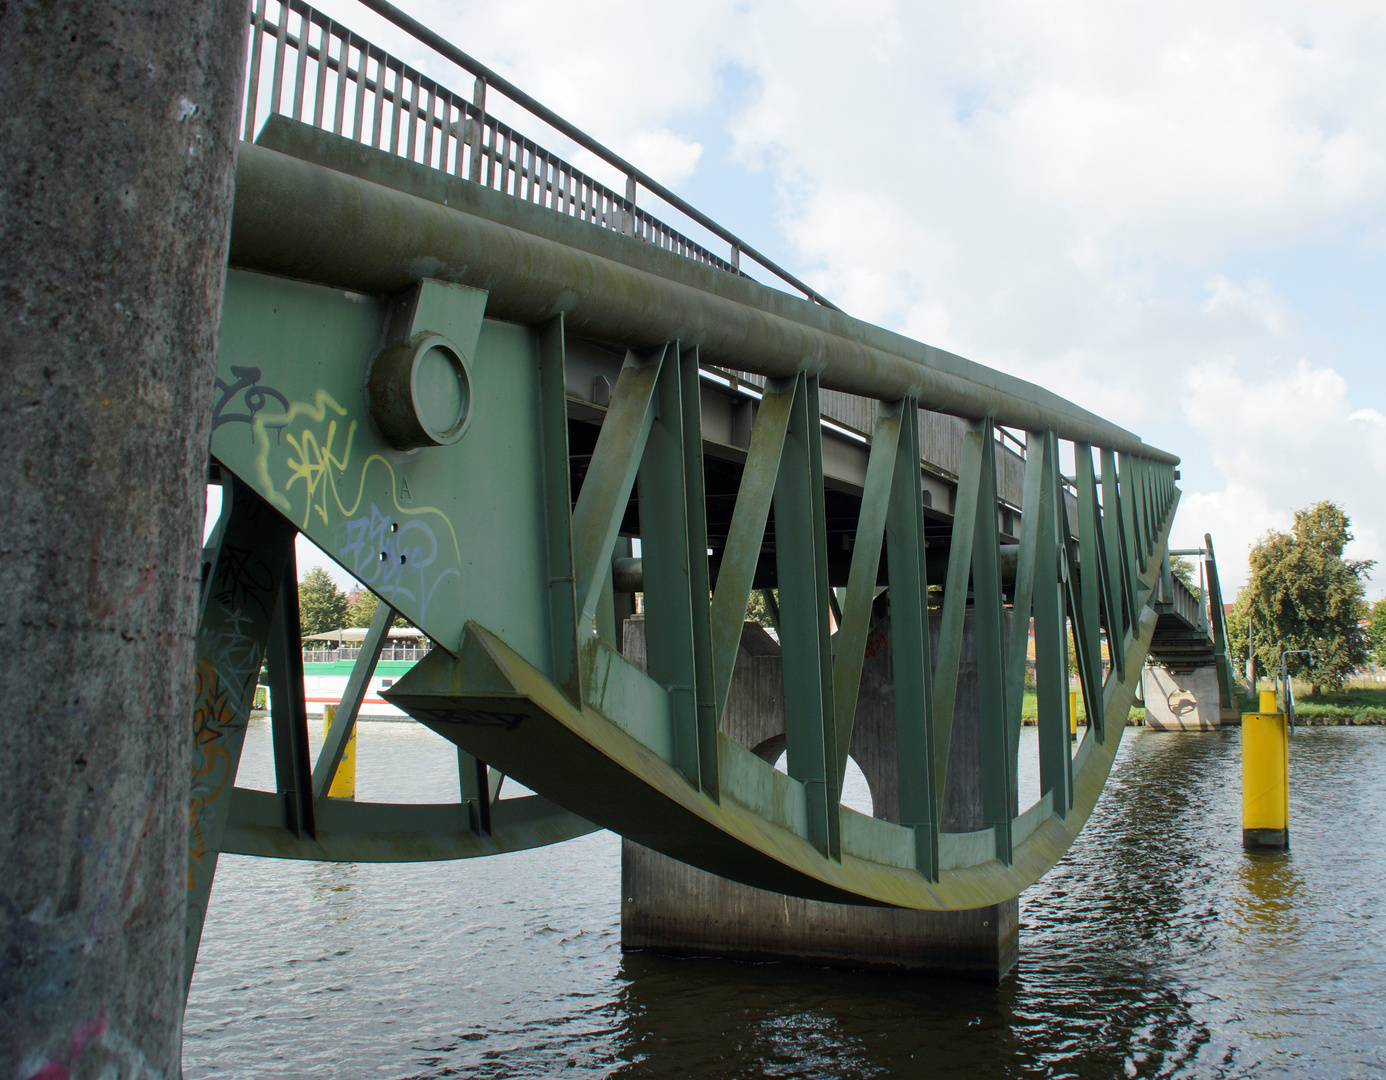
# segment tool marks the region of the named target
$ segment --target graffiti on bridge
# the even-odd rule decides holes
[[[457,567],[438,565],[439,549],[436,533],[428,522],[420,519],[398,521],[381,511],[373,501],[368,514],[347,521],[337,534],[346,541],[335,549],[344,565],[361,581],[397,608],[399,599],[411,600],[419,605],[421,619],[426,618],[429,605],[439,585],[450,576],[461,576]]]

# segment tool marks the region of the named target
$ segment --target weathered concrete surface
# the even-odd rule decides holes
[[[626,840],[622,850],[622,948],[751,960],[788,960],[833,966],[944,975],[992,983],[999,981],[1018,959],[1018,900],[963,912],[928,912],[843,905],[795,898],[750,887],[695,868]],[[869,634],[851,750],[872,792],[874,817],[899,821],[890,622],[885,618]],[[771,638],[749,623],[744,631],[722,727],[728,736],[773,764],[786,745],[779,649]],[[970,611],[965,621],[942,825],[946,831],[966,832],[982,828],[976,656]],[[644,629],[642,620],[626,621],[623,652],[634,663],[644,666]],[[940,622],[936,616],[930,628],[936,656]]]
[[[1174,673],[1162,667],[1145,667],[1142,676],[1142,693],[1145,703],[1145,723],[1150,729],[1167,731],[1212,730],[1222,726],[1219,690],[1216,669],[1210,666],[1183,673]]]
[[[824,903],[755,889],[684,864],[625,839],[622,845],[622,948],[647,949],[673,955],[698,955],[747,960],[784,960],[838,967],[941,975],[988,983],[997,983],[1018,957],[1018,901],[965,912],[932,912]]]
[[[7,472],[0,490],[0,588],[6,706],[0,720],[0,1076],[179,1075],[193,649],[206,457],[248,11],[243,0],[184,5],[142,0],[8,0],[0,5],[0,251],[0,447]]]

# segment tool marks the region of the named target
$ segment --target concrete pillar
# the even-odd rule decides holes
[[[1144,668],[1142,676],[1142,694],[1145,704],[1147,728],[1164,731],[1192,731],[1217,729],[1223,723],[1220,704],[1220,696],[1216,668],[1209,666],[1178,673],[1165,668],[1152,666]]]
[[[781,960],[842,967],[952,976],[989,983],[999,982],[1018,958],[1018,900],[964,912],[926,912],[843,905],[800,899],[747,886],[695,868],[623,840],[622,869],[622,948],[750,960]],[[872,789],[876,817],[898,821],[888,619],[872,630],[862,680],[862,697],[851,749]],[[729,736],[773,762],[783,746],[783,718],[779,695],[779,658],[757,631],[747,630],[723,727]],[[976,692],[977,674],[969,614],[963,642],[944,811],[945,831],[970,831],[982,827],[979,783],[980,755]],[[642,627],[627,624],[626,655],[636,661],[643,655]]]
[[[10,0],[0,6],[0,301],[0,442],[6,473],[0,488],[0,584],[5,702],[0,724],[0,1077],[179,1076],[193,667],[208,440],[248,16],[245,1],[176,5],[158,0]]]

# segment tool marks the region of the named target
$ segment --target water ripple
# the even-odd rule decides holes
[[[551,849],[452,864],[320,865],[226,857],[221,860],[185,1028],[185,1076],[444,1077],[684,1078],[1067,1077],[1347,1077],[1386,1076],[1385,942],[1379,928],[1386,909],[1386,730],[1317,728],[1297,732],[1292,743],[1292,852],[1249,856],[1240,849],[1240,745],[1237,731],[1184,736],[1146,733],[1130,738],[1092,822],[1060,865],[1021,899],[1022,961],[1000,988],[779,965],[668,959],[619,951],[619,840],[601,833]],[[436,757],[436,746],[397,724],[379,743],[392,757],[379,776],[418,774],[415,760]]]

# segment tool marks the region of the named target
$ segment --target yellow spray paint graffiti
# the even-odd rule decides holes
[[[440,508],[429,506],[407,508],[397,501],[398,479],[391,463],[379,453],[368,454],[360,463],[356,494],[348,505],[338,488],[343,483],[349,493],[352,456],[359,424],[326,390],[318,389],[311,402],[294,401],[283,414],[257,413],[252,422],[256,451],[256,475],[262,495],[280,510],[299,521],[299,527],[307,531],[314,516],[325,526],[335,519],[356,517],[365,495],[368,474],[373,465],[386,470],[393,507],[399,514],[414,517],[432,516],[441,520],[446,527],[456,557],[460,560],[460,548],[452,522]],[[282,489],[276,484],[271,458],[281,439],[291,449],[284,462],[287,473]],[[293,495],[298,487],[304,493],[301,513],[295,509]],[[347,419],[343,441],[338,449],[338,439],[343,435],[338,419]],[[298,431],[289,430],[299,419],[305,421]]]

